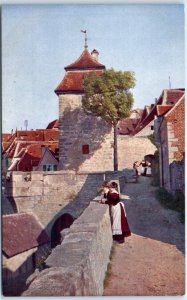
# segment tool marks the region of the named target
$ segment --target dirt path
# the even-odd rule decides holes
[[[135,296],[144,295],[148,296],[184,295],[184,274],[185,270],[184,253],[184,226],[179,222],[177,213],[163,208],[155,198],[154,193],[155,188],[150,185],[151,178],[140,177],[138,183],[128,183],[122,194],[127,212],[128,221],[132,232],[132,236],[126,239],[124,244],[115,244],[114,253],[112,257],[111,268],[106,284],[104,292],[104,296]]]

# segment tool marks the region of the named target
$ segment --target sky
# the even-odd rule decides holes
[[[28,129],[46,128],[48,123],[58,118],[58,98],[54,91],[63,78],[65,73],[64,67],[75,61],[80,56],[84,49],[84,36],[81,30],[87,30],[88,40],[88,48],[90,52],[96,48],[99,52],[99,61],[109,69],[135,72],[136,86],[133,90],[134,100],[134,108],[141,108],[155,102],[155,98],[159,97],[163,90],[169,88],[169,75],[171,82],[171,88],[181,88],[185,87],[184,70],[184,7],[180,4],[111,4],[83,5],[79,4],[73,5],[62,4],[56,5],[49,4],[45,5],[2,5],[2,133],[17,129],[25,129],[24,121],[28,119]]]

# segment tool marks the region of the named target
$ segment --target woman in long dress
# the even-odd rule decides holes
[[[147,170],[146,176],[147,174],[147,176],[151,176],[152,174],[151,167],[151,163],[148,163]]]
[[[111,182],[109,186],[109,189],[106,195],[106,199],[102,199],[101,203],[104,203],[109,205],[109,209],[111,222],[112,229],[113,239],[114,240],[120,243],[124,243],[125,237],[131,236],[131,232],[127,221],[126,213],[124,205],[120,200],[119,194],[117,190],[117,186],[118,187],[116,182]]]

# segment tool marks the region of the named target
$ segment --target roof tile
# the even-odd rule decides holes
[[[102,64],[94,60],[93,58],[88,51],[88,50],[85,49],[79,58],[73,63],[65,67],[66,72],[67,71],[72,70],[77,70],[99,69],[105,69],[105,66]]]
[[[84,92],[84,88],[83,86],[84,82],[84,78],[90,74],[94,72],[95,74],[99,76],[102,74],[102,70],[96,70],[96,71],[89,72],[91,71],[74,71],[68,72],[66,73],[64,78],[62,81],[55,90],[55,93],[58,94],[64,92]]]
[[[4,253],[9,257],[13,256],[26,251],[30,249],[49,242],[50,239],[46,232],[40,223],[39,223],[34,215],[30,213],[18,213],[20,214],[4,215],[2,219],[2,236],[3,240],[2,247]]]

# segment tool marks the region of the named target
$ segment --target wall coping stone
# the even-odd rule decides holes
[[[25,296],[98,296],[103,294],[103,283],[109,260],[110,253],[112,245],[112,235],[108,205],[99,204],[93,201],[89,205],[78,219],[72,224],[70,228],[63,230],[61,234],[63,239],[62,243],[55,248],[45,262],[47,269],[45,269],[34,279],[29,287],[22,295]]]

